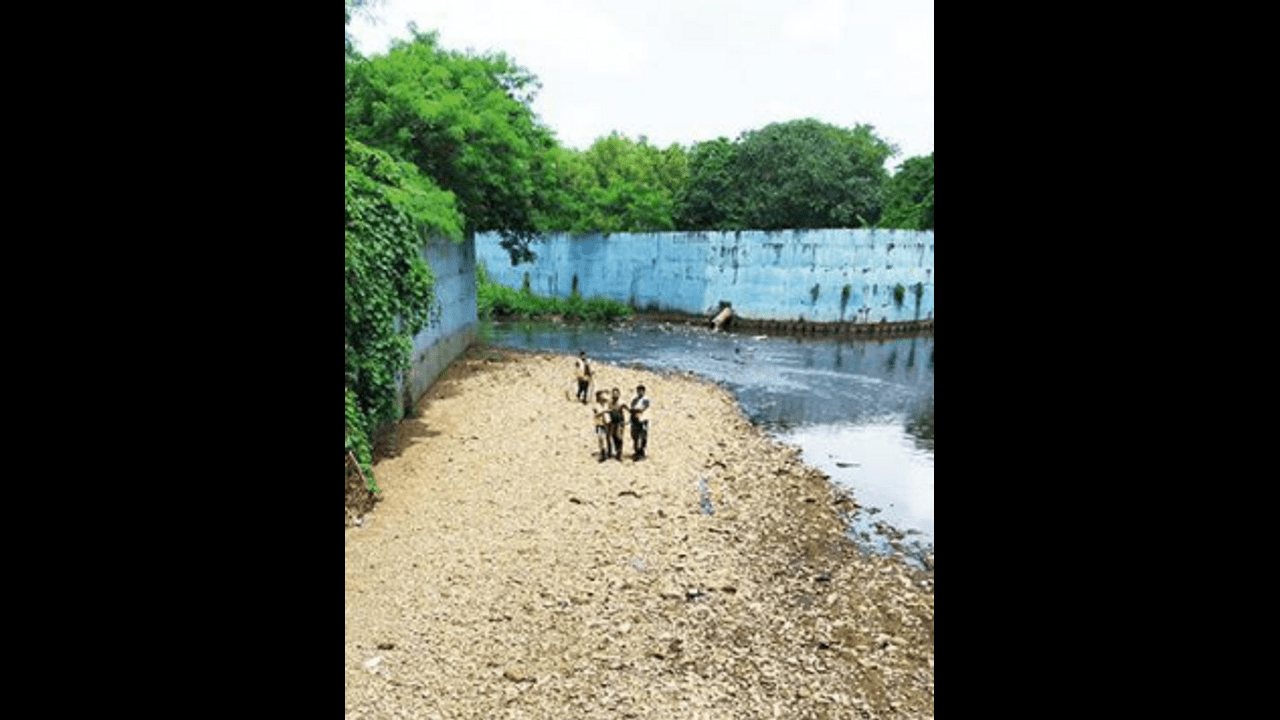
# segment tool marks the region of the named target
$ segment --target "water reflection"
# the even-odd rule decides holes
[[[852,534],[871,550],[888,554],[896,551],[918,558],[933,551],[933,453],[916,446],[911,436],[905,436],[899,423],[849,426],[807,426],[778,433],[780,439],[803,447],[805,461],[827,473],[835,483],[852,489],[861,508],[849,518]]]
[[[933,439],[934,403],[931,395],[927,400],[916,408],[915,412],[908,416],[905,427],[906,432],[916,439],[918,446],[933,452]]]

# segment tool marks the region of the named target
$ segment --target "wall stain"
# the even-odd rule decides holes
[[[795,318],[802,310],[807,322],[861,319],[882,305],[877,285],[886,284],[885,302],[890,304],[894,282],[914,286],[921,280],[925,285],[917,317],[932,316],[932,233],[922,233],[919,241],[914,233],[822,232],[793,231],[687,232],[664,235],[616,233],[616,237],[568,238],[549,237],[544,240],[553,246],[531,265],[509,267],[496,235],[486,234],[472,252],[478,263],[483,257],[497,280],[519,289],[524,271],[533,270],[531,282],[560,295],[558,273],[577,280],[578,293],[589,291],[583,278],[611,277],[603,283],[602,293],[624,302],[632,298],[641,305],[654,303],[677,310],[718,284],[722,285],[730,267],[733,271],[726,298],[753,316]],[[863,282],[853,283],[847,300],[834,291],[822,300],[821,281],[836,288],[860,275]],[[587,241],[596,249],[589,253],[564,253],[559,246],[569,240],[580,243]],[[887,253],[883,267],[872,258],[877,239]],[[906,250],[916,262],[892,260],[892,250]],[[912,306],[904,304],[892,320],[910,320]],[[824,247],[824,267],[817,268],[817,246]],[[662,256],[664,247],[673,257]],[[740,278],[744,288],[736,288]]]

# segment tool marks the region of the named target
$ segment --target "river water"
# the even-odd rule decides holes
[[[801,448],[805,462],[826,472],[834,483],[850,490],[861,508],[849,518],[849,534],[865,551],[897,555],[919,567],[934,551],[934,451],[933,447],[934,341],[932,336],[887,340],[753,335],[671,323],[638,321],[610,327],[532,322],[482,323],[481,338],[495,346],[570,354],[586,349],[589,358],[661,371],[689,371],[716,382],[733,394],[751,421],[777,439]]]

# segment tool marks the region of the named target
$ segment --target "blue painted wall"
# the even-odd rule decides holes
[[[399,395],[402,413],[405,401],[415,404],[450,363],[476,340],[478,330],[475,274],[476,252],[473,238],[457,244],[441,239],[427,241],[421,254],[434,273],[436,301],[429,326],[415,336],[411,370],[406,378],[401,378]]]
[[[513,267],[495,232],[476,237],[477,259],[485,264],[493,281],[519,289],[527,272],[535,294],[567,298],[576,274],[580,293],[586,297],[600,296],[628,303],[637,308],[705,314],[719,307],[721,300],[731,303],[736,313],[754,319],[825,321],[900,321],[933,317],[934,232],[930,231],[840,230],[647,233],[616,233],[608,236],[552,234],[533,246],[537,261]],[[894,303],[893,288],[900,283],[908,289],[900,307]],[[924,285],[918,308],[913,290],[917,282]],[[842,302],[844,286],[849,285],[848,299]]]

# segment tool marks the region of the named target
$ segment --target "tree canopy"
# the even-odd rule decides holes
[[[742,227],[740,202],[736,196],[738,181],[735,175],[737,146],[726,138],[720,138],[694,144],[688,155],[688,179],[676,192],[676,223],[681,229],[702,231],[736,229]]]
[[[638,232],[675,230],[674,195],[687,179],[687,162],[685,150],[675,143],[663,151],[649,144],[643,136],[635,141],[616,132],[597,139],[587,151],[579,152],[569,149],[557,149],[554,162],[554,180],[549,191],[555,196],[548,201],[555,210],[543,216],[540,227],[543,231],[594,232]]]
[[[882,187],[888,176],[883,163],[898,152],[896,148],[874,134],[872,126],[860,125],[848,130],[810,118],[768,125],[758,130],[747,131],[731,144],[724,138],[696,145],[690,157],[690,178],[681,195],[676,218],[689,229],[783,229],[861,227],[879,219]]]
[[[372,57],[348,68],[346,88],[346,123],[352,138],[414,164],[421,173],[454,194],[468,233],[498,231],[514,262],[533,258],[528,244],[538,233],[536,219],[545,208],[546,195],[538,189],[551,178],[548,160],[556,144],[553,133],[539,122],[529,106],[539,86],[536,77],[501,53],[474,55],[441,49],[436,33],[419,33],[411,26],[412,40],[395,42],[386,55]]]
[[[884,212],[881,225],[885,227],[920,230],[934,230],[934,156],[931,152],[928,156],[918,156],[906,159],[886,186]]]

